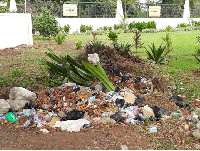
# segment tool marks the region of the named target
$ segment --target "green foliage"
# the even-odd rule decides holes
[[[54,38],[58,45],[61,45],[65,39],[65,35],[63,34],[57,34]]]
[[[153,124],[152,123],[152,122],[149,117],[146,117],[145,119],[145,123],[149,125]]]
[[[162,38],[166,45],[166,50],[164,51],[168,52],[171,51],[172,44],[171,35],[168,33],[166,33],[165,37],[162,37]]]
[[[90,25],[91,26],[82,25],[81,23],[80,30],[81,33],[86,33],[86,31],[92,31],[92,26]]]
[[[80,32],[83,33],[85,33],[87,29],[86,30],[86,25],[82,25],[82,23],[80,27]]]
[[[154,44],[153,42],[152,46],[148,45],[150,49],[150,51],[145,48],[146,50],[147,56],[148,54],[148,59],[152,60],[153,61],[157,64],[159,64],[163,61],[164,61],[165,56],[171,51],[166,52],[166,50],[165,52],[166,46],[162,46],[162,43],[157,49]]]
[[[170,32],[172,28],[172,27],[168,25],[165,29],[167,31],[165,32]]]
[[[123,50],[130,50],[132,46],[132,44],[127,43],[123,42],[123,43],[117,45],[117,47]]]
[[[128,25],[128,27],[131,31],[131,29],[136,28],[140,31],[142,31],[144,29],[156,29],[156,23],[154,21],[150,21],[146,23],[147,22],[139,22],[135,23],[134,21]]]
[[[109,79],[101,65],[98,62],[96,67],[92,64],[88,62],[83,61],[83,65],[85,66],[82,66],[79,64],[73,59],[68,55],[64,57],[60,57],[56,55],[51,49],[49,53],[46,52],[46,55],[56,62],[52,62],[45,60],[46,64],[50,67],[50,71],[51,75],[59,74],[67,78],[67,79],[82,85],[86,86],[90,86],[91,81],[93,81],[95,76],[99,79],[104,87],[109,91],[114,91],[115,89],[115,88],[111,82],[110,83]]]
[[[192,25],[185,23],[181,23],[177,25],[177,28],[188,27]]]
[[[98,63],[97,62],[97,67],[96,67],[92,64],[88,62],[82,61],[84,62],[82,62],[86,69],[87,69],[95,76],[99,79],[104,87],[109,91],[114,91],[115,89],[115,88],[111,82],[110,82],[108,77],[101,65]]]
[[[197,27],[200,26],[200,21],[194,21],[192,22],[193,26]]]
[[[88,73],[88,69],[87,71],[83,66],[80,65],[68,55],[64,57],[60,57],[56,55],[53,51],[49,50],[51,51],[47,53],[48,52],[44,53],[49,57],[56,62],[52,62],[45,60],[46,64],[50,67],[50,75],[52,76],[56,74],[58,74],[62,76],[67,78],[67,79],[77,83],[85,86],[89,86],[88,80],[89,81],[93,80],[93,75]]]
[[[90,44],[95,47],[98,47],[104,45],[102,42],[103,41],[100,41],[96,39],[96,40],[91,41]]]
[[[110,30],[108,34],[108,38],[115,43],[116,41],[117,43],[118,37],[118,36],[116,32],[111,30]]]
[[[66,34],[68,34],[70,30],[70,25],[68,24],[66,25],[64,25],[63,29]]]
[[[77,40],[76,42],[75,40],[75,46],[77,50],[81,49],[83,46],[82,45],[82,41],[81,40]]]
[[[55,20],[55,16],[51,15],[50,9],[49,11],[46,7],[45,7],[42,8],[42,13],[34,17],[33,18],[33,30],[35,31],[39,31],[40,35],[42,35],[44,37],[49,37],[54,36],[58,34],[59,30],[58,22]]]
[[[17,69],[15,71],[14,69],[11,73],[11,76],[12,78],[17,77],[21,77],[23,73],[24,72]]]

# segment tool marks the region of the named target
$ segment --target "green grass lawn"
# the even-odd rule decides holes
[[[49,48],[53,50],[60,55],[71,54],[69,55],[75,56],[81,52],[84,48],[81,50],[76,50],[74,42],[77,40],[81,40],[84,45],[93,40],[93,35],[68,35],[64,42],[61,46],[56,44],[53,38],[49,40],[38,37],[34,37],[34,44],[32,48],[26,49],[22,49],[20,55],[5,55],[0,56],[0,87],[9,85],[18,86],[24,86],[24,87],[40,83],[40,88],[43,86],[56,83],[58,80],[54,80],[52,83],[48,81],[53,79],[46,79],[47,71],[46,73],[46,68],[41,61],[44,58],[48,57],[44,54]],[[178,32],[174,32],[170,33],[173,42],[172,47],[173,49],[168,55],[164,65],[160,65],[160,69],[166,74],[172,77],[174,83],[178,88],[182,87],[190,90],[187,92],[176,92],[179,93],[185,93],[189,96],[195,94],[200,96],[200,82],[198,77],[189,76],[193,70],[197,70],[200,66],[196,60],[193,55],[195,52],[195,45],[197,44],[196,37],[200,31],[196,31]],[[163,41],[161,37],[164,37],[166,33],[162,32],[163,33],[141,33],[141,40],[146,48],[154,42],[157,48]],[[134,33],[124,33],[118,35],[118,42],[123,42],[133,44]],[[98,40],[102,40],[104,44],[112,46],[110,41],[106,35],[97,35]],[[147,60],[146,50],[143,48],[138,49],[138,53],[134,53],[134,55],[139,55],[142,59]],[[131,50],[134,52],[136,51],[133,47]],[[181,82],[185,84],[182,85],[178,84]]]

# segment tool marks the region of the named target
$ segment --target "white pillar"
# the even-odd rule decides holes
[[[17,10],[16,4],[15,0],[10,0],[10,6],[9,11],[12,12],[16,12]]]
[[[185,0],[184,8],[183,17],[185,19],[189,21],[190,17],[190,11],[189,4],[189,0]]]
[[[122,20],[120,19],[124,18],[123,8],[122,5],[122,1],[121,0],[117,0],[117,4],[116,17],[115,18],[119,20]]]

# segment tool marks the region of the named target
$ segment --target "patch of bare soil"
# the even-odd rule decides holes
[[[121,150],[120,145],[127,145],[129,149],[134,150],[145,149],[145,150],[149,149],[153,149],[152,142],[148,142],[141,134],[140,136],[140,132],[134,125],[126,126],[117,126],[109,128],[105,127],[102,127],[98,129],[86,129],[79,132],[70,133],[66,131],[58,132],[54,132],[46,134],[43,134],[39,132],[30,130],[23,130],[20,128],[12,128],[12,126],[6,125],[0,125],[0,136],[1,134],[0,149],[3,150],[43,150]]]

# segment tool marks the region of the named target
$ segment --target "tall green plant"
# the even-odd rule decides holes
[[[49,51],[51,52],[46,52],[46,55],[51,58],[54,62],[53,62],[46,60],[45,59],[46,64],[50,67],[50,71],[51,75],[59,74],[65,77],[69,80],[85,86],[90,86],[95,77],[99,79],[102,84],[103,87],[109,91],[114,91],[115,89],[115,88],[111,82],[110,83],[109,79],[101,65],[98,63],[97,62],[97,67],[90,63],[85,61],[83,61],[83,66],[79,64],[73,59],[68,55],[64,57],[60,57],[57,55],[51,50]]]
[[[37,15],[38,16],[33,17],[33,30],[35,31],[39,31],[40,35],[42,35],[44,37],[49,37],[54,36],[58,34],[59,30],[58,22],[55,20],[55,16],[51,15],[51,13],[49,9],[45,7],[43,7],[42,10],[41,14]]]
[[[162,38],[166,45],[166,50],[164,51],[168,52],[172,50],[172,42],[170,33],[166,33],[165,37],[162,37]]]
[[[146,47],[145,47],[147,55],[148,55],[148,59],[152,60],[153,61],[157,64],[160,64],[163,60],[164,62],[165,56],[171,51],[166,52],[166,50],[165,52],[166,46],[162,46],[162,43],[157,49],[154,44],[153,42],[152,46],[148,45],[150,49],[149,51]]]

